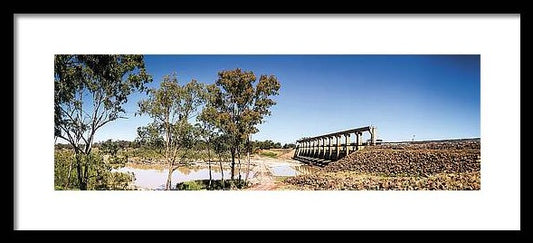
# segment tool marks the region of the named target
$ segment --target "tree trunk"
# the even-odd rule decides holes
[[[82,163],[81,158],[82,155],[78,152],[76,152],[76,165],[78,181],[80,190],[87,190],[87,185],[84,180],[83,175],[84,175],[82,166],[83,167]]]
[[[222,162],[222,159],[219,154],[219,161],[221,172],[221,180],[222,188],[224,191],[225,187],[224,174]]]
[[[235,164],[235,149],[231,149],[231,156],[232,160],[231,165],[231,178],[232,182],[234,180]]]
[[[167,182],[166,180],[165,190],[170,190],[171,188],[171,178],[173,170],[173,162],[170,158],[171,132],[170,123],[168,114],[167,113],[165,119],[166,135],[165,158],[167,161],[169,166],[168,171]]]
[[[209,144],[208,145],[208,164],[209,174],[209,178],[208,189],[211,189],[212,185],[212,179],[211,162],[211,157],[210,153]]]
[[[167,182],[166,180],[165,190],[171,190],[172,179],[171,178],[173,171],[172,165],[170,165],[168,171]]]
[[[82,181],[80,185],[80,190],[87,190],[87,182],[86,181]]]
[[[70,161],[69,166],[67,177],[67,180],[64,186],[65,190],[66,189],[69,187],[71,175],[72,169],[72,163],[73,165],[72,161]]]
[[[238,181],[241,182],[241,151],[242,150],[238,149],[238,154],[237,152],[238,160]]]
[[[248,136],[247,156],[247,170],[245,178],[245,182],[248,181],[249,174],[250,170],[250,140]]]
[[[90,158],[89,154],[85,154],[85,161],[84,172],[83,177],[85,190],[87,190],[89,174],[90,164]]]

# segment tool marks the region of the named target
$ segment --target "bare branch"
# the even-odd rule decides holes
[[[59,134],[58,136],[69,142],[74,148],[78,149],[78,141],[75,140],[70,133],[70,132],[66,127],[59,125],[60,130],[63,130],[66,134],[68,137],[69,138],[62,136],[64,135]]]

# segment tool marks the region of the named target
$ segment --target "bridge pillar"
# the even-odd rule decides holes
[[[320,159],[326,159],[326,155],[328,154],[327,147],[326,145],[328,144],[327,138],[322,138],[322,158]]]
[[[312,153],[312,146],[313,148],[312,140],[309,140],[308,143],[309,143],[308,146],[309,146],[307,156],[310,156]]]
[[[326,142],[325,138],[321,138],[321,142],[322,152],[320,158],[323,159],[325,158],[326,151],[325,150],[325,142]]]
[[[315,152],[313,157],[316,158],[318,158],[320,148],[319,145],[320,145],[319,142],[320,142],[319,139],[314,139],[315,147]]]
[[[376,133],[376,129],[373,125],[370,129],[371,141],[372,145],[376,145],[377,134]]]
[[[320,149],[321,143],[320,145],[321,140],[319,139],[320,138],[316,139],[316,145],[317,143],[316,148],[316,153],[315,158],[319,158],[320,157],[321,147]]]
[[[344,149],[346,157],[349,153],[349,146],[350,138],[350,134],[344,134],[345,140]]]
[[[304,144],[304,151],[303,155],[306,156],[308,155],[309,151],[309,141],[305,141]]]
[[[319,139],[315,139],[316,147],[315,156],[313,157],[318,158],[318,156],[320,153],[320,141]]]
[[[334,137],[330,137],[328,138],[329,140],[329,150],[328,159],[332,159],[333,154],[334,142],[333,144]]]
[[[313,145],[313,141],[311,140],[309,140],[309,150],[308,154],[309,156],[312,155]]]
[[[319,140],[315,139],[313,141],[313,148],[312,157],[316,158],[318,153],[318,141]]]
[[[334,149],[334,154],[333,158],[337,158],[338,156],[338,136],[336,135],[333,137],[334,141],[334,145],[333,143]]]
[[[354,150],[356,151],[360,149],[360,147],[362,144],[362,134],[361,132],[357,132],[356,135],[356,146]]]
[[[315,139],[316,143],[316,153],[314,157],[317,158],[319,158],[320,152],[320,139]]]
[[[328,151],[324,157],[328,159],[331,159],[331,137],[327,137],[326,139],[328,140],[328,145],[327,143],[328,149]]]
[[[322,149],[322,141],[320,137],[319,139],[318,137],[317,142],[318,146],[317,144],[318,153],[316,157],[316,158],[320,158],[321,157]]]
[[[336,135],[333,137],[334,141],[333,145],[334,147],[334,157],[335,159],[338,154],[338,135]]]
[[[336,154],[335,159],[339,159],[340,152],[341,146],[341,140],[340,142],[341,135],[337,135],[335,136],[336,140]]]

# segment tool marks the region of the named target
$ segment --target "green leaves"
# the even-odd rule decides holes
[[[202,117],[212,123],[217,127],[233,138],[237,146],[250,135],[258,131],[256,126],[262,122],[265,116],[270,115],[270,108],[277,103],[271,97],[279,94],[280,84],[274,75],[261,75],[258,82],[254,73],[250,71],[243,71],[239,69],[219,72],[215,85],[211,85],[207,87],[208,95],[208,101],[207,106],[204,110]]]
[[[192,81],[184,85],[179,84],[175,73],[164,76],[160,84],[160,88],[148,90],[148,98],[139,102],[139,114],[147,114],[159,122],[175,123],[179,120],[188,119],[204,101],[204,86],[195,80]]]
[[[55,116],[55,135],[63,138],[77,147],[80,142],[85,145],[92,143],[92,138],[97,130],[107,123],[121,117],[124,112],[122,105],[127,102],[128,95],[135,91],[141,91],[145,89],[145,84],[152,81],[151,76],[147,74],[142,55],[54,55],[54,76],[55,94],[54,98]]]
[[[159,144],[161,140],[165,140],[164,148],[173,149],[179,147],[192,147],[194,144],[194,129],[189,120],[193,118],[198,109],[205,101],[205,89],[204,85],[199,83],[195,80],[192,80],[188,83],[182,85],[178,82],[176,73],[164,76],[159,88],[149,89],[147,98],[139,102],[139,110],[138,114],[147,114],[153,119],[153,123],[146,127],[139,128],[138,131],[139,138],[146,143],[154,145]]]

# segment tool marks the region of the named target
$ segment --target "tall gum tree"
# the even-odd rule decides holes
[[[172,187],[171,175],[177,168],[187,160],[187,154],[180,150],[186,149],[192,146],[195,138],[194,133],[194,126],[189,121],[196,116],[196,111],[204,102],[205,91],[204,86],[195,80],[183,85],[179,84],[175,73],[164,76],[159,88],[155,89],[149,89],[147,98],[139,102],[139,110],[138,114],[147,114],[153,119],[152,123],[148,125],[150,131],[158,131],[159,135],[150,137],[160,137],[164,142],[164,148],[163,155],[168,166],[168,173],[165,190],[170,190]]]
[[[214,84],[207,87],[208,95],[208,101],[206,108],[216,111],[216,124],[220,130],[228,136],[230,141],[231,165],[231,179],[234,180],[235,176],[235,159],[240,159],[241,149],[243,142],[247,140],[250,135],[258,132],[257,125],[262,123],[265,117],[271,114],[270,108],[277,103],[271,97],[279,94],[280,84],[275,75],[261,75],[258,80],[252,71],[243,71],[240,69],[222,71],[218,73],[218,78]]]
[[[145,84],[152,81],[151,76],[146,72],[143,55],[54,55],[54,62],[54,133],[55,139],[60,138],[72,145],[75,153],[75,165],[78,177],[79,189],[86,190],[89,176],[89,171],[93,165],[90,156],[95,135],[98,130],[105,125],[120,118],[125,118],[125,111],[122,106],[128,101],[128,97],[131,93],[145,90]],[[72,162],[67,173],[70,179],[72,167]]]
[[[213,143],[216,138],[220,136],[220,133],[216,126],[216,111],[210,107],[205,107],[199,115],[197,120],[200,122],[196,126],[199,135],[203,140],[205,144],[205,148],[207,151],[207,155],[206,159],[208,164],[209,178],[208,189],[212,189],[212,170],[211,166],[212,158],[211,151],[215,149],[215,144]],[[222,172],[222,182],[223,180],[223,170]],[[208,96],[207,98],[207,102],[209,102]]]

